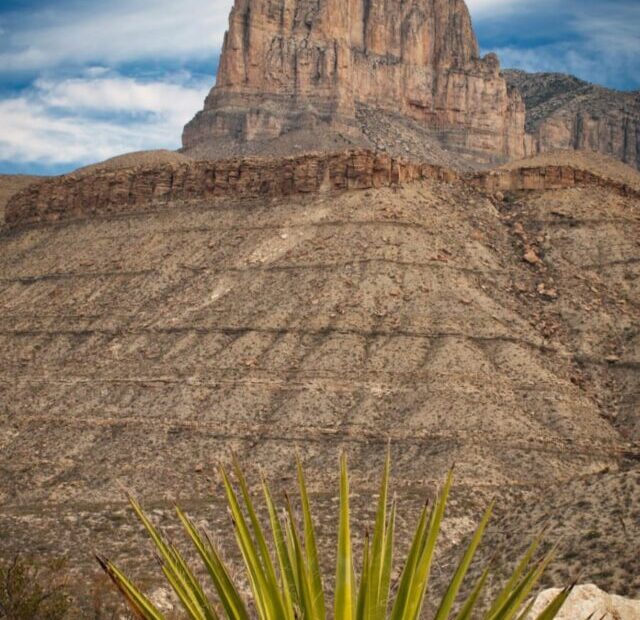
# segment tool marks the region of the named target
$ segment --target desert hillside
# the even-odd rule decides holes
[[[563,514],[545,499],[550,486],[565,484],[582,493],[575,480],[600,480],[604,473],[637,470],[639,431],[638,420],[640,200],[603,185],[490,196],[459,180],[424,179],[390,186],[281,196],[228,194],[148,206],[134,212],[89,210],[89,217],[8,227],[0,236],[1,305],[0,389],[3,401],[0,464],[2,468],[0,533],[14,550],[37,539],[42,553],[69,553],[78,572],[92,566],[89,549],[98,549],[141,571],[145,560],[130,544],[136,535],[123,500],[122,484],[134,491],[162,523],[169,523],[172,501],[178,501],[221,537],[229,533],[224,512],[210,504],[217,464],[235,450],[256,476],[260,469],[279,487],[290,487],[293,453],[301,451],[320,513],[330,515],[338,454],[346,449],[353,469],[357,521],[376,484],[370,473],[380,465],[386,441],[391,440],[401,510],[411,514],[438,486],[450,465],[456,463],[457,491],[444,538],[453,546],[466,534],[483,506],[497,493],[503,505],[537,505],[548,519]],[[629,568],[632,546],[615,543],[609,553],[594,554],[580,542],[570,550],[583,565],[583,577],[614,591],[625,578],[629,594],[638,594],[640,587]],[[620,534],[613,512],[596,520],[602,539]],[[620,504],[621,518],[632,528],[637,519],[634,504]],[[322,520],[323,542],[331,540],[332,520]],[[69,191],[83,176],[54,184]],[[620,567],[612,576],[605,572],[612,563]]]
[[[74,603],[69,618],[126,619],[108,574],[114,562],[176,620],[175,601],[126,496],[135,496],[172,544],[192,550],[176,517],[177,504],[220,549],[243,595],[249,590],[233,531],[243,520],[227,511],[220,469],[237,457],[251,481],[243,496],[262,493],[265,478],[277,500],[297,491],[296,456],[305,470],[328,594],[334,587],[340,456],[347,455],[356,573],[364,550],[388,550],[381,525],[367,547],[386,449],[392,456],[392,491],[398,503],[392,575],[372,561],[356,606],[377,614],[379,583],[397,584],[417,515],[437,497],[449,472],[456,476],[429,583],[431,602],[444,593],[485,509],[495,500],[494,516],[461,594],[469,594],[482,570],[493,563],[485,592],[494,594],[536,533],[547,533],[539,552],[558,550],[541,583],[547,592],[576,583],[570,609],[579,609],[585,592],[613,617],[613,594],[637,599],[624,606],[640,610],[640,92],[616,92],[563,74],[502,70],[497,54],[480,51],[503,39],[497,30],[479,44],[466,0],[227,0],[232,9],[204,103],[202,51],[221,31],[220,5],[187,12],[178,2],[169,18],[163,7],[135,12],[115,2],[71,12],[61,5],[39,12],[30,7],[8,12],[16,24],[6,53],[28,62],[28,82],[4,84],[5,115],[15,126],[0,145],[9,171],[18,155],[37,171],[41,163],[88,162],[97,153],[137,150],[54,177],[0,176],[0,620],[3,613],[5,562],[66,560],[64,577]],[[499,24],[518,45],[509,56],[548,61],[508,1],[472,6],[485,37]],[[568,34],[562,48],[574,65],[592,40],[602,46],[599,23],[609,32],[628,25],[575,5],[562,15]],[[310,588],[306,588],[298,555],[290,562],[297,592],[263,608],[276,617],[305,601],[321,616],[314,559],[309,564]],[[560,36],[552,9],[521,5],[528,21],[554,25],[554,47]],[[627,47],[611,81],[637,83]],[[610,55],[596,68],[597,44],[579,65],[591,75],[602,75]],[[435,608],[410,604],[400,615],[440,618]],[[198,589],[191,602],[208,618],[217,615]],[[71,38],[57,51],[41,22],[52,21],[56,37]],[[276,578],[259,539],[260,552],[270,593]],[[592,608],[578,619],[610,620]],[[180,150],[138,150],[176,144],[183,130]],[[338,575],[351,573],[341,553]],[[288,528],[285,546],[299,551]],[[304,548],[311,549],[306,519]]]

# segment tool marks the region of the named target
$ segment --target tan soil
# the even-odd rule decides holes
[[[81,168],[75,171],[73,175],[88,175],[96,172],[116,170],[143,166],[167,164],[176,164],[187,163],[194,160],[192,158],[174,151],[164,150],[152,150],[129,153],[114,157],[104,161]]]

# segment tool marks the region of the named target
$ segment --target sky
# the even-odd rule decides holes
[[[205,96],[214,83],[220,49],[232,0],[81,0],[2,0],[0,7],[0,173],[57,174],[125,152],[159,148],[178,149],[183,125],[202,107]],[[497,52],[504,66],[534,71],[560,71],[622,90],[640,90],[640,0],[467,0],[483,53]]]

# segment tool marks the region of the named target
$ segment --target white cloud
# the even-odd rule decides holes
[[[108,64],[138,60],[194,58],[212,58],[215,50],[220,48],[233,0],[115,0],[103,3],[86,3],[85,7],[58,5],[55,10],[27,10],[6,15],[0,25],[9,33],[0,43],[0,72],[40,71],[65,64],[103,63]]]
[[[640,84],[640,65],[638,61],[640,53],[640,4],[624,6],[618,6],[613,12],[607,12],[605,7],[588,13],[578,12],[574,17],[572,26],[578,32],[589,42],[589,55],[602,66],[607,73],[611,70],[623,71],[632,75],[636,83]]]
[[[34,85],[41,102],[48,107],[61,108],[80,112],[93,110],[101,113],[122,112],[133,114],[141,112],[165,116],[176,116],[182,118],[186,114],[192,114],[202,105],[204,88],[190,88],[179,82],[170,82],[170,75],[161,82],[142,82],[131,77],[113,76],[109,77],[67,79],[59,81],[44,79],[37,80]]]
[[[568,14],[564,24],[565,30],[563,39],[530,47],[512,46],[496,49],[504,66],[515,67],[530,71],[571,73],[591,82],[626,88],[640,86],[640,65],[638,61],[640,54],[640,4],[628,4],[624,2],[616,2],[606,7],[593,2],[587,7],[581,4],[571,3],[564,6]]]
[[[496,52],[500,58],[504,67],[521,69],[530,72],[562,72],[577,75],[583,75],[597,69],[591,60],[578,53],[570,47],[559,44],[529,49],[511,47],[497,48]]]
[[[467,0],[467,5],[470,11],[473,16],[483,16],[487,13],[499,11],[504,13],[505,12],[517,9],[528,4],[527,0]]]
[[[623,88],[630,84],[640,85],[640,68],[637,64],[637,54],[628,55],[615,48],[604,50],[599,53],[597,48],[592,47],[585,52],[584,48],[576,48],[566,44],[554,44],[531,49],[524,49],[513,47],[498,48],[494,50],[498,55],[504,68],[516,68],[531,72],[557,72],[571,74],[590,82]]]
[[[86,164],[131,151],[161,148],[177,148],[183,126],[201,106],[209,84],[182,84],[177,79],[173,82],[143,82],[115,75],[102,78],[81,78],[57,82],[41,80],[26,94],[0,101],[0,124],[3,128],[0,138],[0,160],[18,163],[35,163],[43,165]],[[187,76],[177,76],[184,81]]]

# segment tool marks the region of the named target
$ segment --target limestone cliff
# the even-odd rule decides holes
[[[465,182],[487,193],[560,190],[587,186],[605,188],[612,194],[640,198],[640,178],[634,170],[602,156],[579,157],[574,153],[566,157],[547,155],[508,164],[502,167],[462,177],[454,170],[435,165],[422,164],[394,158],[385,153],[362,150],[329,153],[310,153],[282,158],[251,158],[194,162],[187,159],[169,158],[164,155],[137,157],[138,166],[125,166],[129,158],[113,160],[63,176],[46,179],[28,186],[11,197],[6,206],[5,222],[6,230],[30,225],[145,211],[155,208],[168,208],[218,199],[237,201],[259,198],[265,200],[295,195],[336,193],[348,190],[365,190],[397,186],[417,181]]]
[[[463,0],[414,0],[408,3],[389,0],[235,0],[225,38],[217,81],[205,103],[205,108],[184,128],[183,143],[186,151],[199,156],[233,155],[246,152],[241,145],[262,144],[267,150],[285,136],[294,136],[286,149],[307,148],[305,132],[311,132],[311,142],[320,147],[327,140],[367,143],[360,121],[368,110],[383,111],[417,121],[430,139],[476,161],[490,161],[524,156],[527,147],[524,129],[525,109],[520,95],[501,78],[497,56],[491,55],[481,59],[468,10]]]
[[[546,152],[558,149],[594,150],[611,156],[640,169],[640,92],[624,92],[607,89],[581,80],[570,75],[546,73],[532,74],[521,71],[505,71],[504,75],[510,85],[518,90],[525,100],[527,109],[526,128],[533,138],[533,147],[536,152]]]
[[[14,195],[6,205],[5,224],[10,227],[120,213],[129,213],[163,205],[173,205],[187,201],[199,201],[221,197],[226,199],[271,198],[300,194],[394,186],[404,182],[428,179],[452,182],[457,179],[456,172],[440,167],[394,159],[386,154],[360,150],[334,153],[313,153],[281,159],[257,158],[193,162],[167,161],[163,163],[149,163],[127,168],[112,168],[106,165],[60,177],[55,177],[30,186]]]

